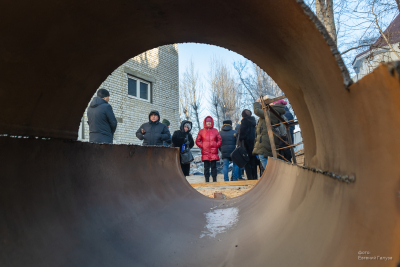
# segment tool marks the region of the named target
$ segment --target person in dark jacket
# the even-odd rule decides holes
[[[255,119],[252,115],[252,111],[245,109],[242,113],[242,119],[239,133],[239,137],[240,145],[242,144],[242,141],[250,159],[250,160],[245,166],[246,175],[248,180],[254,180],[258,179],[257,176],[257,160],[256,156],[252,154],[254,147],[255,142],[256,124],[257,124]]]
[[[136,135],[139,140],[144,140],[142,145],[149,146],[162,146],[163,142],[171,138],[171,135],[168,128],[164,123],[160,123],[160,115],[158,111],[154,110],[149,113],[149,122],[142,124],[140,128],[137,130]]]
[[[222,139],[222,143],[219,149],[220,149],[222,155],[223,163],[223,167],[224,181],[229,181],[229,175],[228,177],[229,168],[229,164],[231,160],[230,156],[236,147],[236,136],[235,138],[236,131],[232,129],[232,121],[230,120],[225,120],[224,122],[223,120],[223,125],[220,132],[219,132]],[[233,172],[232,170],[231,181],[234,181]],[[234,178],[237,180],[237,177]]]
[[[110,94],[106,89],[99,89],[97,92],[97,96],[93,98],[92,102],[90,104],[87,112],[89,128],[89,142],[102,143],[113,144],[113,136],[116,130],[117,126],[117,121],[114,114],[113,110],[110,104],[108,103]]]
[[[237,163],[233,162],[232,179],[233,181],[244,180],[242,177],[242,173],[244,172],[244,168],[240,168],[235,164]],[[238,123],[237,125],[236,123],[235,131],[237,132],[235,137],[237,141],[237,139],[238,135],[240,126],[240,123]]]
[[[186,147],[191,149],[194,145],[194,141],[192,136],[190,132],[192,128],[192,122],[185,120],[181,123],[180,129],[174,132],[172,137],[172,141],[173,147],[178,147],[182,152],[182,147],[184,143]],[[180,162],[182,171],[185,176],[189,176],[190,170],[190,163],[186,164],[181,164]]]
[[[163,146],[169,147],[172,143],[171,137],[170,139],[169,139],[165,141],[163,141]],[[162,122],[164,124],[169,128],[170,127],[170,123],[167,119],[163,119]]]

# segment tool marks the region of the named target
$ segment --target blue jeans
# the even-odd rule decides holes
[[[242,177],[241,173],[241,169],[233,162],[232,178],[230,179],[233,181],[238,181],[238,179]]]
[[[264,169],[265,169],[267,164],[268,158],[269,157],[265,157],[262,155],[258,155]]]
[[[229,174],[228,176],[229,170],[229,160],[228,158],[224,158],[223,161],[223,167],[224,181],[229,181]]]
[[[168,147],[172,144],[170,143],[166,143],[168,142],[163,141],[163,146]]]

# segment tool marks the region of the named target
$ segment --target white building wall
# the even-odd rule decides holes
[[[170,131],[172,136],[173,131],[179,129],[179,73],[178,50],[178,44],[164,46],[147,51],[127,61],[110,74],[106,80],[96,89],[103,88],[107,89],[110,93],[110,99],[109,103],[112,107],[115,115],[119,121],[116,132],[114,135],[114,144],[140,144],[143,142],[136,138],[136,132],[142,124],[149,121],[148,116],[151,110],[158,110],[161,116],[160,122],[164,119],[170,120]],[[152,103],[144,100],[128,96],[128,78],[130,75],[151,82],[152,92]],[[83,122],[80,128],[79,140],[88,141],[89,137],[89,131],[87,121],[87,109],[83,117]]]
[[[353,81],[355,82],[359,80],[366,75],[372,72],[376,68],[378,67],[381,62],[389,62],[399,60],[395,52],[393,52],[388,46],[383,48],[375,49],[370,52],[360,56],[354,61],[353,67],[356,73],[355,77],[353,77]],[[392,44],[393,49],[400,55],[399,43],[395,43],[397,44]]]

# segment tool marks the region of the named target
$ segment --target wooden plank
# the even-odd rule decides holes
[[[268,106],[270,107],[270,111],[280,120],[278,121],[285,122],[286,122],[282,116],[281,118],[281,116],[272,106]]]
[[[278,157],[279,156],[285,161],[289,163],[292,163],[288,161],[285,157],[278,153]]]
[[[282,99],[286,99],[287,97],[285,95],[271,99],[265,98],[266,97],[261,98],[264,100],[265,105],[267,105],[274,102]]]
[[[294,126],[299,124],[299,122],[297,121],[289,123],[288,124],[289,127]]]
[[[235,181],[219,182],[201,183],[191,183],[190,185],[193,187],[216,187],[235,186],[254,185],[259,181],[257,180],[243,180],[239,181]]]
[[[276,150],[280,150],[288,148],[297,146],[298,145],[303,144],[303,142],[302,142],[292,145],[281,148],[276,149]]]
[[[293,122],[297,119],[293,119],[295,120],[292,120],[281,122],[277,124],[272,125],[272,127],[273,127],[283,124],[289,124],[289,122]]]
[[[288,143],[275,133],[272,133],[277,137],[288,146],[292,145]]]

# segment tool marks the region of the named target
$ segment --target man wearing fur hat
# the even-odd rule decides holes
[[[229,175],[228,177],[229,168],[229,164],[231,160],[230,156],[231,154],[234,150],[236,146],[236,138],[235,136],[236,132],[232,127],[232,121],[230,120],[225,120],[224,122],[223,120],[223,125],[220,132],[219,132],[222,139],[222,143],[219,149],[220,149],[222,155],[223,163],[223,167],[224,181],[229,181]],[[231,181],[237,180],[237,177],[234,177],[234,169],[232,172]]]
[[[162,146],[163,142],[171,138],[171,135],[167,126],[160,122],[160,115],[158,111],[154,110],[149,113],[149,122],[142,124],[140,128],[137,130],[136,135],[138,139],[143,140],[143,144],[141,145],[148,146]]]
[[[116,130],[117,126],[117,121],[113,112],[112,106],[108,103],[110,94],[107,90],[102,88],[97,91],[97,96],[95,96],[90,104],[87,112],[89,128],[89,142],[102,143],[113,144],[113,135]]]

